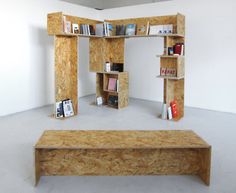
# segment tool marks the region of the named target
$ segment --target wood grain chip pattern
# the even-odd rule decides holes
[[[36,148],[71,149],[123,149],[146,149],[169,148],[206,148],[210,146],[197,135],[192,131],[141,131],[106,131],[102,130],[98,131],[92,131],[94,130],[86,131],[79,130],[62,131],[48,130],[50,131],[45,131],[35,147]]]

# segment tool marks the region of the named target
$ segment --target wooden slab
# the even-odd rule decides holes
[[[51,130],[43,132],[44,133],[34,148],[53,149],[141,149],[178,148],[207,148],[210,146],[208,144],[192,131],[180,131],[176,130],[166,131],[102,131],[104,130],[96,131],[91,130],[89,131],[60,131]]]

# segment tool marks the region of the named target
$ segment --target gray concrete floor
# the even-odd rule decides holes
[[[160,111],[161,107],[160,103],[131,99],[128,108],[119,111],[108,107],[97,107],[91,104],[95,96],[80,98],[80,115],[63,121],[54,119],[48,116],[52,111],[52,106],[37,109],[0,118],[0,126],[1,130],[0,141],[0,193],[84,193],[111,193],[130,192],[141,193],[145,192],[176,193],[190,192],[195,193],[236,193],[236,115],[232,114],[189,108],[185,108],[185,117],[178,122],[166,121],[157,118],[157,115]],[[45,129],[79,129],[83,130],[96,129],[117,129],[121,130],[132,129],[142,130],[179,129],[192,129],[206,140],[213,147],[212,158],[212,166],[211,187],[205,186],[199,178],[194,176],[145,176],[115,177],[42,177],[38,186],[34,188],[34,181],[33,146]]]

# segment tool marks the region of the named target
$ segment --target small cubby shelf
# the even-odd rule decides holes
[[[119,109],[126,107],[128,104],[128,86],[129,82],[128,77],[128,72],[100,72],[96,74],[96,93],[97,97],[102,97],[103,99],[103,103],[104,105],[108,105],[110,106],[108,101],[110,95],[115,96],[117,96],[118,100],[117,106],[111,106],[113,107]],[[109,78],[113,78],[119,81],[118,88],[119,86],[118,91],[114,90],[108,90],[108,88]]]

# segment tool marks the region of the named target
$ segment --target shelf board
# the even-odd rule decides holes
[[[157,57],[164,58],[184,58],[184,56],[180,55],[156,55]]]
[[[95,73],[106,74],[119,74],[126,73],[126,71],[122,72],[114,71],[107,72],[103,71],[99,71]]]
[[[184,79],[184,76],[178,77],[174,77],[162,76],[158,75],[160,76],[157,76],[157,78],[161,78],[175,80],[179,80]]]
[[[62,33],[60,34],[56,34],[54,35],[61,36],[76,36],[80,37],[95,38],[104,38],[108,39],[121,38],[132,38],[147,37],[184,37],[184,35],[178,34],[166,34],[150,35],[137,35],[129,36],[125,35],[119,36],[105,36],[89,35],[78,34],[68,33]]]
[[[117,94],[119,93],[117,91],[113,91],[105,89],[102,91],[107,92]]]

